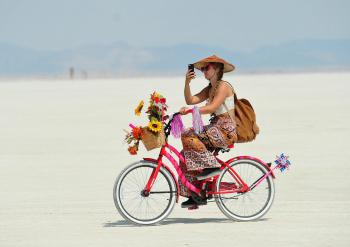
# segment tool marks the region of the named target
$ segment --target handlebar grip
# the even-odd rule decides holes
[[[192,113],[193,110],[191,109],[189,109],[185,111],[185,114]]]

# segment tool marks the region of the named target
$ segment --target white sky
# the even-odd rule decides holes
[[[140,46],[164,46],[185,43],[193,43],[236,50],[249,50],[265,45],[274,45],[282,42],[305,39],[350,39],[350,1],[330,0],[266,0],[196,1],[175,0],[169,1],[151,0],[145,1],[93,0],[0,0],[0,42],[16,44],[41,50],[64,49],[86,44],[109,44],[113,42],[124,42],[131,45]]]

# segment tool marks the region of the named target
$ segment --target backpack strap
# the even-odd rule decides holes
[[[233,115],[231,110],[229,110],[225,102],[225,100],[223,103],[224,107],[228,113],[230,117],[234,124],[236,124],[235,118],[234,115]],[[234,96],[234,102],[238,101],[237,100],[237,97],[232,85],[228,82],[226,81],[222,81],[225,82],[231,87],[231,88],[233,92]]]
[[[232,84],[226,81],[222,80],[221,81],[226,83],[231,87],[234,97],[234,102],[238,101],[237,100],[237,96],[233,87],[234,86],[230,85]]]

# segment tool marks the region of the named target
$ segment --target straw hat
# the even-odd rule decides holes
[[[212,55],[212,56],[205,58],[194,63],[194,67],[199,70],[207,64],[211,62],[217,63],[221,63],[225,66],[224,67],[223,71],[224,73],[233,71],[235,68],[235,66],[229,63],[223,59],[216,56],[217,55]]]

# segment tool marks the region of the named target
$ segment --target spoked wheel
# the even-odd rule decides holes
[[[269,210],[273,202],[275,192],[273,179],[270,175],[255,187],[253,185],[269,171],[261,164],[253,160],[244,159],[246,160],[237,160],[229,165],[236,171],[251,190],[245,193],[239,193],[219,194],[215,196],[215,200],[220,210],[229,218],[239,221],[247,221],[259,219]],[[233,187],[238,184],[227,168],[222,171],[217,181],[216,191],[224,191],[229,184]]]
[[[124,219],[137,224],[148,225],[156,223],[166,218],[172,210],[175,204],[177,191],[175,182],[171,174],[166,169],[161,168],[159,173],[150,192],[149,193],[145,193],[144,189],[152,172],[156,167],[157,165],[153,163],[145,161],[140,161],[132,164],[122,171],[116,180],[113,191],[114,202],[117,209]]]

